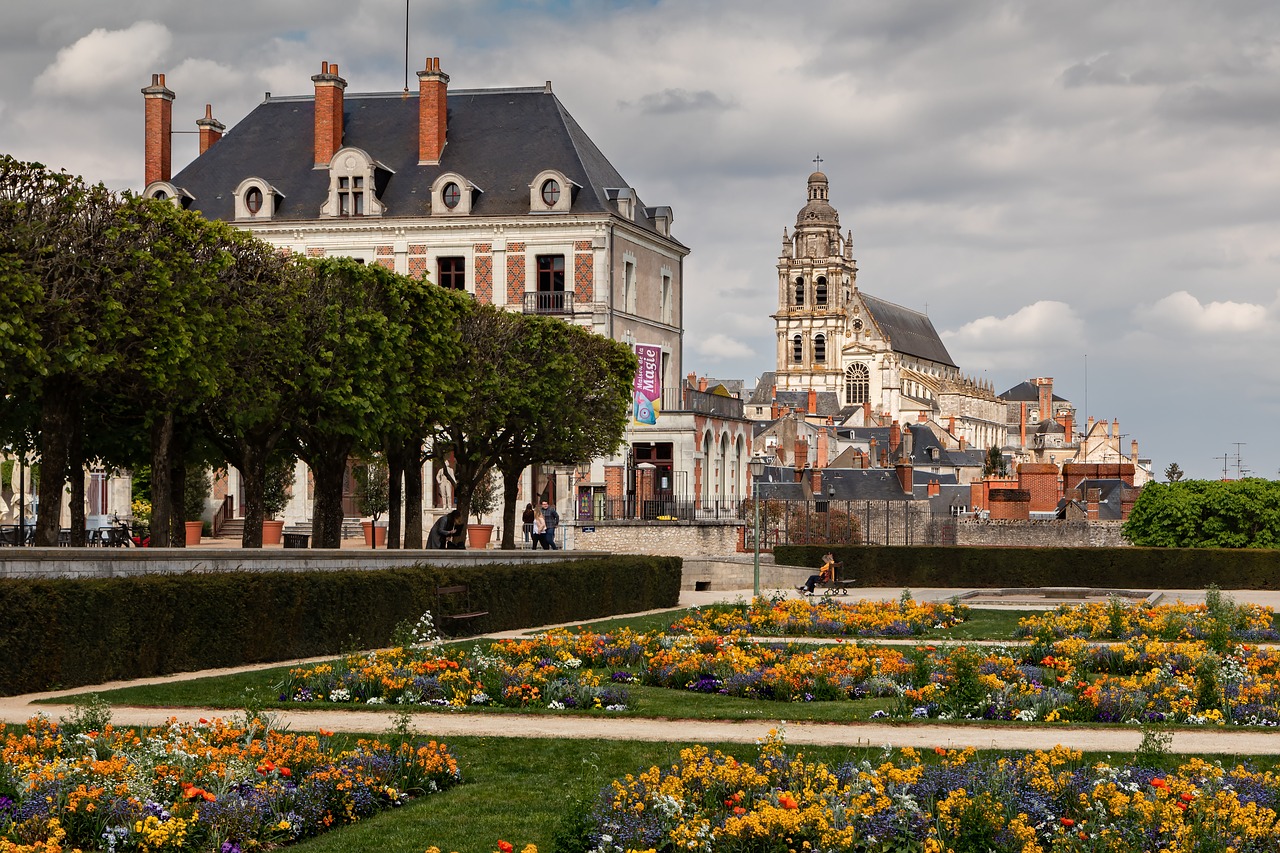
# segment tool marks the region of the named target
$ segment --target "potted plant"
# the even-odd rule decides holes
[[[212,484],[208,470],[203,466],[189,466],[186,471],[182,505],[184,513],[186,546],[200,545],[204,523],[203,518]]]
[[[499,496],[499,479],[492,469],[485,474],[472,493],[469,508],[469,515],[474,516],[476,523],[467,526],[468,547],[482,549],[487,548],[492,537],[494,525],[480,523],[483,516],[496,510]]]
[[[263,545],[280,545],[285,521],[275,518],[284,511],[290,499],[290,492],[294,477],[295,460],[290,456],[271,460],[267,467],[263,487]]]
[[[374,548],[385,545],[386,527],[377,525],[379,517],[389,509],[389,481],[388,470],[385,464],[376,459],[354,468],[354,493],[357,509],[362,516],[370,516],[370,520],[362,522],[365,536],[366,545]]]

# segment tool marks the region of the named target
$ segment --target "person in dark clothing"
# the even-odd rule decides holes
[[[457,510],[452,510],[436,521],[429,532],[426,545],[427,549],[442,549],[458,547],[453,541],[458,532],[458,523],[459,515]]]
[[[559,518],[557,510],[545,499],[541,501],[541,509],[546,525],[546,532],[544,538],[544,547],[550,550],[558,550],[555,540],[557,527],[559,526]]]
[[[809,576],[804,585],[797,587],[797,590],[808,595],[812,595],[817,583],[822,582],[832,582],[835,578],[835,562],[833,554],[827,553],[824,557],[824,563],[820,570],[819,574]]]
[[[533,541],[534,515],[534,508],[532,503],[527,503],[522,515],[522,520],[525,548],[532,547]]]

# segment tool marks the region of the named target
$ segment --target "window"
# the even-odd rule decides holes
[[[159,200],[165,200],[168,198],[168,194],[163,190],[157,190],[152,194],[152,198]]]
[[[865,364],[858,363],[848,366],[845,375],[845,386],[846,404],[860,404],[869,401],[869,370]]]
[[[451,210],[455,209],[458,205],[461,199],[461,191],[457,183],[453,182],[449,182],[444,186],[442,194],[442,199],[445,206]]]
[[[636,287],[636,263],[632,260],[625,260],[624,265],[623,287],[621,305],[621,310],[630,313],[635,313],[637,300]]]
[[[827,281],[825,277],[818,277],[815,286],[815,305],[822,306],[826,306],[828,299],[828,294]]]
[[[263,203],[263,194],[261,189],[257,187],[252,187],[245,193],[245,206],[251,215],[256,215],[261,211]]]
[[[559,182],[554,179],[549,179],[544,181],[541,187],[541,196],[544,203],[549,207],[555,206],[560,198],[561,190]]]
[[[565,283],[565,260],[563,255],[540,255],[536,257],[537,269],[537,288],[539,292],[563,292]]]
[[[798,334],[793,337],[792,344],[792,356],[793,362],[798,363],[802,362],[803,358],[803,346],[802,337]]]
[[[465,270],[465,257],[439,257],[438,262],[438,282],[440,286],[447,288],[461,291],[466,289]]]
[[[814,362],[825,362],[826,350],[826,340],[824,334],[818,334],[814,340]]]
[[[798,307],[804,306],[805,302],[804,279],[799,277],[795,280],[794,297],[794,304]]]
[[[365,206],[364,177],[360,176],[338,177],[338,216],[363,216]]]
[[[669,274],[662,275],[661,294],[661,318],[664,323],[671,323],[673,320],[673,302],[672,279]]]

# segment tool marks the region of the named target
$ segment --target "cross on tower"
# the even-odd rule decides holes
[[[813,161],[820,171],[821,164],[823,160],[820,155],[816,155]]]

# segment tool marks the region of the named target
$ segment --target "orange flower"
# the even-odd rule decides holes
[[[323,737],[329,737],[333,736],[334,732],[321,728],[318,731],[319,735]]]
[[[789,810],[795,810],[799,808],[798,802],[789,794],[783,794],[779,796],[779,805],[783,808]]]
[[[1164,789],[1168,788],[1166,780],[1162,778],[1157,778],[1152,780],[1150,784],[1154,787],[1160,789]]]
[[[1074,826],[1075,822],[1072,818],[1063,817],[1059,819],[1061,823],[1064,827],[1069,827]]]
[[[936,755],[943,756],[947,756],[947,749],[940,747],[935,747],[934,750]]]
[[[1180,799],[1185,803],[1190,803],[1194,799],[1194,795],[1189,792],[1184,792],[1180,795]]]
[[[513,845],[505,840],[499,840],[497,843],[498,848],[501,853],[513,853]]]

